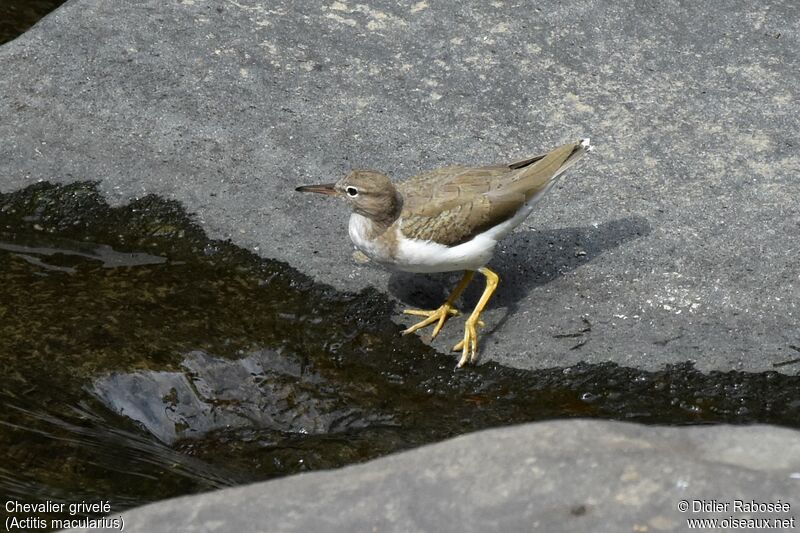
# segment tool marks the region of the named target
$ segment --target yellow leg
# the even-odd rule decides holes
[[[499,276],[487,267],[484,267],[478,270],[486,277],[486,287],[478,303],[472,313],[467,320],[465,326],[465,332],[463,340],[453,347],[454,351],[462,350],[462,355],[457,365],[458,369],[462,367],[468,362],[474,362],[477,358],[477,335],[476,326],[480,324],[479,316],[482,311],[494,292],[499,282]]]
[[[444,304],[437,309],[432,311],[410,309],[402,311],[406,314],[428,317],[427,318],[408,328],[401,333],[406,335],[437,322],[432,333],[432,338],[436,337],[447,319],[458,314],[457,310],[453,308],[453,303],[463,291],[473,278],[474,271],[466,271],[457,285],[448,297]]]

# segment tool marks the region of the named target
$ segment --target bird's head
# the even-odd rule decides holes
[[[300,186],[295,189],[300,192],[312,192],[342,198],[349,204],[353,212],[360,214],[378,222],[382,222],[397,217],[401,208],[402,200],[395,187],[387,176],[379,172],[367,170],[354,170],[335,183]]]

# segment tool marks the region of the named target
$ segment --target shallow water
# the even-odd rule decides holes
[[[394,304],[375,290],[346,295],[316,283],[281,262],[263,260],[226,242],[210,241],[177,204],[150,196],[119,208],[108,208],[92,184],[82,183],[61,187],[42,183],[0,198],[0,439],[0,501],[111,501],[114,511],[168,497],[316,469],[341,466],[488,427],[555,418],[594,417],[662,424],[737,423],[761,422],[800,427],[800,377],[774,373],[699,373],[687,364],[651,373],[609,364],[527,371],[487,364],[454,372],[455,356],[436,353],[414,336],[400,337],[401,327],[393,322]]]

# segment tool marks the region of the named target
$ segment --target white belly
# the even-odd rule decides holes
[[[395,268],[405,271],[425,273],[467,270],[476,270],[486,265],[492,257],[497,241],[489,237],[485,233],[479,235],[467,242],[451,247],[429,241],[401,238],[395,260]]]

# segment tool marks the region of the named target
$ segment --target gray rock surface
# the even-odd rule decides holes
[[[762,369],[798,357],[800,159],[797,154],[800,7],[796,1],[703,3],[651,2],[455,2],[195,0],[112,3],[102,0],[71,0],[0,53],[0,190],[7,191],[38,181],[98,180],[112,202],[123,202],[150,192],[181,201],[213,237],[227,237],[266,256],[283,260],[326,283],[351,291],[372,285],[413,306],[439,304],[453,279],[393,274],[353,263],[346,231],[347,210],[334,202],[293,193],[299,183],[330,181],[355,166],[382,169],[397,179],[447,163],[490,163],[522,157],[582,136],[591,136],[598,150],[554,190],[522,228],[507,239],[493,262],[502,284],[486,315],[483,357],[522,367],[546,367],[612,360],[624,365],[651,369],[691,358],[701,370]],[[446,351],[460,335],[461,323],[454,320],[435,345]],[[578,350],[574,338],[554,337],[584,329],[583,317],[592,324]],[[475,302],[477,286],[466,294],[467,306]],[[792,363],[779,370],[797,374],[800,365]]]
[[[665,428],[596,421],[554,421],[481,432],[339,470],[303,474],[278,480],[161,502],[123,513],[125,531],[158,533],[172,531],[199,532],[222,531],[257,532],[451,531],[455,532],[492,531],[605,532],[688,531],[687,518],[794,520],[795,528],[800,512],[800,440],[796,431],[762,426],[736,427],[729,426]],[[787,512],[745,512],[734,509],[735,501],[790,504]],[[727,503],[727,512],[701,512],[694,501]],[[680,512],[681,501],[688,501],[689,511]],[[738,529],[719,524],[720,530]]]

